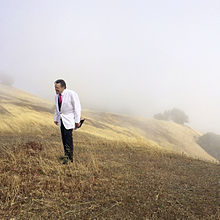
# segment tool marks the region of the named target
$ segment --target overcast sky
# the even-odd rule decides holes
[[[95,108],[105,111],[151,117],[156,113],[175,107],[182,109],[190,117],[190,126],[205,131],[212,131],[220,134],[220,0],[154,0],[135,0],[131,1],[127,0],[62,0],[0,0],[0,72],[12,76],[15,81],[14,86],[48,99],[54,102],[54,82],[58,77],[66,80],[68,88],[74,90],[78,93],[83,108]]]

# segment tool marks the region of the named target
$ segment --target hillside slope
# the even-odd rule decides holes
[[[0,130],[0,134],[12,134],[14,135],[28,133],[30,134],[34,132],[42,133],[41,127],[49,129],[53,126],[53,122],[51,119],[51,115],[53,111],[53,104],[48,101],[42,99],[38,97],[23,91],[16,88],[0,84],[0,113],[1,117]]]
[[[11,87],[4,87],[0,87],[1,100],[0,149],[0,219],[146,219],[219,219],[220,214],[219,197],[219,164],[192,158],[185,155],[166,150],[171,148],[170,144],[177,147],[173,141],[175,137],[174,132],[178,128],[178,137],[194,137],[197,133],[188,127],[180,127],[171,123],[166,124],[150,119],[139,119],[121,115],[93,111],[84,109],[83,114],[87,119],[86,123],[78,131],[74,132],[74,162],[64,165],[59,157],[63,155],[63,148],[59,129],[53,124],[53,104]]]
[[[63,152],[61,144],[50,142],[29,142],[1,148],[0,153],[0,219],[78,219],[156,219],[195,219],[216,220],[220,218],[219,193],[219,165],[212,163],[198,160],[178,154],[164,152],[155,148],[131,146],[133,145],[109,140],[103,142],[97,139],[95,144],[87,140],[87,136],[75,140],[74,162],[64,166],[59,159]]]
[[[149,146],[178,152],[202,159],[215,161],[216,160],[196,143],[196,139],[202,135],[187,126],[182,126],[172,122],[159,121],[159,120],[134,117],[103,112],[99,112],[83,109],[82,116],[87,118],[85,125],[79,130],[77,135],[83,135],[94,136],[102,139],[118,141],[123,141],[129,143],[134,143],[138,146],[146,145]],[[54,104],[13,87],[9,87],[4,85],[0,85],[0,113],[1,117],[0,130],[0,136],[13,135],[41,135],[45,133],[50,134],[52,137],[58,130],[53,121]]]
[[[90,119],[89,123],[90,127],[90,132],[96,134],[103,135],[103,128],[107,128],[112,129],[110,137],[117,137],[119,128],[129,128],[129,134],[127,134],[127,130],[123,133],[129,136],[133,134],[138,134],[146,140],[150,140],[157,144],[164,149],[186,154],[191,156],[209,160],[216,160],[211,156],[203,149],[198,145],[196,141],[201,135],[200,133],[187,126],[180,125],[173,122],[168,121],[164,121],[153,119],[142,118],[138,117],[134,117],[103,112],[87,111],[86,114],[89,119]],[[96,127],[95,131],[92,127]]]

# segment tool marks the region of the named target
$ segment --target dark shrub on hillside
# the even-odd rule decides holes
[[[220,135],[218,135],[214,133],[209,132],[200,137],[197,142],[203,149],[218,160],[220,161]]]

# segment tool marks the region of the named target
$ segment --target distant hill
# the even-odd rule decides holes
[[[123,141],[126,142],[134,143],[138,146],[146,145],[152,147],[186,154],[193,157],[215,161],[215,159],[210,155],[200,146],[196,142],[198,138],[203,135],[187,126],[177,124],[173,122],[160,120],[136,117],[133,117],[125,115],[114,114],[106,112],[98,112],[87,109],[83,109],[82,116],[87,119],[82,128],[77,131],[78,135],[89,136],[105,140]],[[53,122],[54,103],[45,100],[13,87],[0,84],[0,113],[1,117],[0,130],[0,136],[11,135],[38,135],[43,133],[47,133],[53,136],[58,129]]]
[[[114,114],[105,112],[97,112],[87,111],[87,116],[95,121],[95,125],[90,122],[91,126],[95,126],[96,130],[90,131],[96,134],[104,135],[103,128],[108,128],[108,130],[112,129],[110,137],[116,137],[118,134],[118,130],[123,128],[126,129],[126,133],[124,130],[124,135],[130,136],[135,135],[133,136],[139,135],[147,141],[152,141],[164,149],[169,150],[175,151],[180,153],[184,153],[188,155],[205,159],[212,160],[214,159],[203,149],[197,143],[197,139],[203,134],[187,126],[178,124],[170,121],[164,121],[148,118],[134,117],[123,115]]]
[[[198,142],[199,145],[207,152],[218,160],[220,161],[220,135],[218,135],[214,133],[209,132],[199,137]]]
[[[40,126],[50,130],[53,125],[53,120],[51,120],[51,115],[53,111],[53,104],[36,96],[23,91],[13,87],[0,84],[0,113],[1,117],[0,130],[0,134],[7,133],[15,135],[25,133],[29,134],[35,132],[36,130],[40,133],[42,132]]]

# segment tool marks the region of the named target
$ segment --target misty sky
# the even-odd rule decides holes
[[[220,33],[220,0],[158,0],[135,0],[131,1],[127,0],[63,0],[0,0],[0,72],[12,76],[15,81],[14,86],[48,99],[54,102],[54,82],[58,77],[66,80],[68,88],[75,90],[78,94],[83,108],[94,108],[106,111],[151,117],[156,113],[175,107],[184,110],[190,119],[190,125],[202,131],[211,131],[220,133]]]

